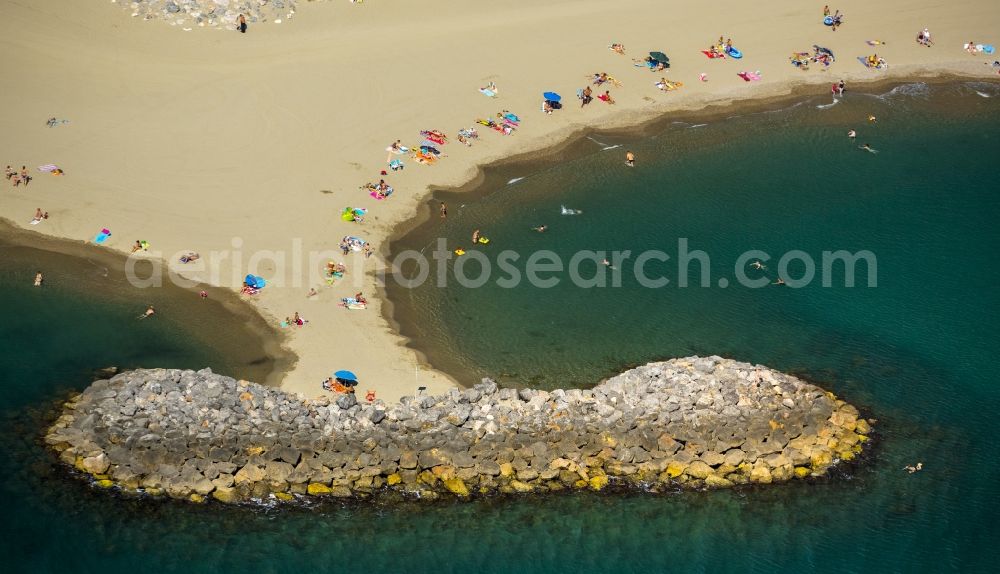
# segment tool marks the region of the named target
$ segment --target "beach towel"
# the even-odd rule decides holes
[[[483,94],[489,97],[493,98],[497,97],[497,93],[494,91],[487,88],[480,88],[479,91]]]
[[[55,171],[59,169],[57,165],[53,164],[44,164],[46,165],[38,166],[38,171],[43,172],[50,172]]]
[[[658,81],[654,85],[659,89],[663,91],[673,91],[683,86],[682,82],[669,81],[663,82]]]
[[[104,228],[94,237],[94,242],[98,244],[103,244],[111,235],[110,229]]]
[[[857,57],[858,61],[863,65],[868,68],[881,70],[882,69],[887,69],[888,65],[883,58],[879,58],[877,63],[874,66],[870,64],[867,57]]]
[[[346,297],[341,299],[341,305],[351,310],[357,310],[366,309],[367,306],[366,303],[359,302],[353,297]]]
[[[502,114],[503,119],[515,125],[517,125],[520,121],[518,116],[510,112],[505,111]]]
[[[710,59],[725,59],[726,55],[723,53],[717,53],[713,54],[710,50],[703,50],[702,53],[706,55]]]
[[[759,73],[753,72],[739,72],[736,74],[747,82],[754,81],[760,81],[761,77]]]
[[[420,135],[429,140],[437,144],[442,145],[446,143],[447,139],[446,135],[436,130],[425,130],[420,132]]]

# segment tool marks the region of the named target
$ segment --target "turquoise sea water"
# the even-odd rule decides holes
[[[620,289],[457,287],[393,291],[405,332],[419,334],[430,360],[467,379],[489,373],[508,383],[554,387],[592,383],[631,364],[677,355],[716,353],[796,372],[842,395],[879,420],[876,446],[861,466],[831,480],[734,491],[663,495],[578,493],[556,496],[385,506],[333,503],[313,509],[251,510],[116,498],[67,477],[37,441],[48,407],[70,390],[85,387],[92,369],[110,365],[212,366],[222,373],[246,369],[246,358],[237,359],[167,320],[150,325],[132,319],[149,295],[124,293],[111,297],[60,287],[55,274],[42,294],[28,286],[36,264],[19,259],[0,267],[0,372],[4,393],[0,399],[0,485],[3,502],[0,557],[7,571],[301,572],[306,571],[437,572],[993,572],[998,552],[995,415],[1000,399],[991,359],[997,344],[996,218],[1000,210],[992,173],[1000,150],[1000,91],[987,86],[910,86],[881,97],[853,94],[831,109],[817,109],[828,100],[807,101],[791,109],[709,122],[701,128],[679,123],[648,139],[594,136],[599,142],[626,144],[640,159],[632,171],[622,166],[622,148],[594,152],[543,170],[500,175],[501,185],[485,195],[449,199],[449,220],[402,240],[420,248],[438,235],[465,246],[477,226],[493,240],[483,251],[547,249],[566,255],[581,249],[662,249],[675,256],[677,237],[712,255],[712,287],[639,289],[626,276]],[[878,288],[717,287],[718,277],[735,278],[733,263],[741,251],[756,248],[777,256],[789,250],[871,249],[878,257]],[[844,135],[851,126],[880,153],[859,152]],[[927,469],[911,476],[900,468],[919,459]],[[880,117],[877,126],[864,125],[869,111]],[[560,204],[584,213],[560,216]],[[528,176],[510,187],[501,184],[514,176]],[[544,235],[528,228],[547,223]],[[181,302],[169,315],[188,312]]]

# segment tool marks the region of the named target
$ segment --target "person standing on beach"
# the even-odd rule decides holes
[[[241,13],[238,18],[237,30],[238,30],[242,33],[246,33],[247,27],[245,16]]]
[[[5,173],[6,179],[10,180],[13,175],[15,174],[15,172],[9,164],[7,167],[6,165]]]
[[[20,173],[20,177],[26,188],[29,182],[30,183],[31,178],[27,169],[23,164]]]
[[[627,151],[626,154],[626,158],[625,162],[627,166],[632,167],[634,167],[635,163],[635,157],[632,151]]]
[[[440,218],[442,219],[446,219],[447,215],[447,208],[446,203],[442,201],[439,208],[440,212]]]
[[[41,286],[44,280],[43,275],[41,271],[37,271],[34,280],[34,286],[37,287]]]

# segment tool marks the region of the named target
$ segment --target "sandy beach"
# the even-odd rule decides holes
[[[113,232],[102,248],[129,252],[137,239],[150,242],[142,257],[163,257],[186,277],[238,291],[248,271],[265,277],[270,285],[249,300],[274,327],[298,311],[309,323],[288,329],[288,346],[299,358],[280,384],[309,397],[323,393],[319,383],[337,369],[350,369],[382,399],[394,400],[423,386],[438,394],[455,383],[445,374],[427,367],[382,317],[376,273],[387,253],[382,243],[423,204],[430,187],[457,186],[475,177],[480,167],[506,157],[543,150],[584,129],[634,126],[671,112],[783,95],[808,83],[820,94],[842,78],[850,89],[861,82],[951,74],[995,80],[994,55],[971,55],[961,47],[968,41],[997,44],[1000,4],[922,0],[871,3],[854,0],[829,5],[846,16],[836,32],[823,25],[823,4],[775,1],[716,9],[689,3],[640,0],[619,2],[506,0],[487,4],[454,0],[408,3],[382,1],[301,3],[294,18],[279,23],[252,23],[245,35],[230,29],[196,28],[190,31],[155,20],[142,21],[112,2],[14,0],[0,4],[0,41],[8,82],[0,97],[0,164],[28,168],[35,179],[25,188],[0,179],[0,216],[34,232],[88,242],[104,227]],[[385,176],[388,144],[420,145],[420,130],[439,130],[452,137],[435,165],[419,165],[404,154],[405,169]],[[456,132],[503,110],[510,110],[522,119],[515,134],[505,137],[481,125],[479,139],[469,148],[454,140]],[[575,95],[595,72],[607,72],[623,84],[610,89],[616,105],[596,101],[581,109]],[[791,52],[809,51],[815,43],[837,54],[836,64],[803,71],[789,64]],[[722,34],[744,53],[743,59],[711,60],[701,53]],[[650,51],[665,51],[672,65],[666,73],[651,73],[632,64]],[[377,249],[374,257],[340,255],[342,237],[362,237]],[[322,264],[331,259],[347,265],[346,277],[329,286],[322,280]],[[384,177],[396,192],[380,202],[358,187]],[[560,92],[566,107],[548,116],[540,111],[543,91]],[[347,310],[338,302],[360,291],[370,300],[366,310]],[[347,206],[369,210],[364,223],[342,221],[340,213]],[[870,70],[856,60],[875,53],[887,60],[888,70]],[[204,255],[196,264],[176,266],[177,256],[190,250]],[[652,85],[662,76],[684,86],[665,94]],[[936,45],[923,47],[914,39],[927,26]],[[37,207],[51,213],[40,225],[28,225]],[[495,81],[500,96],[490,99],[477,89]],[[748,82],[737,76],[740,71],[759,72],[761,80]],[[65,173],[57,177],[36,168],[55,164]],[[613,41],[625,44],[625,56],[607,48]],[[206,265],[212,252],[226,254],[216,265]],[[47,128],[47,118],[69,120]]]

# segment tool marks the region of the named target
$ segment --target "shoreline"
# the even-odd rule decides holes
[[[709,104],[699,109],[690,109],[679,115],[673,110],[639,121],[635,125],[593,126],[581,128],[566,135],[565,139],[551,146],[496,159],[476,168],[475,174],[466,183],[454,186],[431,186],[423,192],[420,211],[412,217],[397,224],[387,240],[390,252],[417,248],[436,226],[438,220],[436,208],[437,201],[444,201],[450,205],[459,198],[479,199],[503,191],[511,177],[528,177],[563,162],[598,153],[586,140],[590,137],[611,139],[613,144],[618,139],[644,139],[657,136],[674,124],[718,122],[758,114],[782,111],[828,95],[816,93],[813,84],[796,85],[789,93],[717,104]],[[397,301],[407,288],[397,286],[389,288],[381,286],[379,293],[384,295],[383,316],[393,334],[405,338],[405,343],[428,368],[439,370],[454,378],[460,387],[469,389],[479,377],[445,361],[432,362],[429,358],[428,347],[416,338],[416,323],[409,309]],[[884,78],[850,85],[847,97],[853,94],[879,96],[901,86],[921,83],[933,86],[966,84],[976,82],[1000,85],[1000,80],[988,79],[945,72],[930,75]],[[621,365],[621,369],[633,368],[637,365]]]
[[[159,308],[164,292],[169,300],[181,301],[184,306],[191,304],[179,298],[181,292],[188,292],[199,308],[204,302],[218,307],[212,312],[233,321],[231,326],[220,330],[237,329],[244,331],[244,337],[252,337],[251,346],[257,346],[270,363],[267,373],[261,384],[276,387],[285,373],[293,367],[298,357],[284,345],[285,337],[267,324],[262,316],[229,289],[200,283],[197,287],[187,288],[173,285],[157,291],[159,298],[153,301]],[[109,272],[105,275],[118,287],[137,293],[142,289],[129,285],[119,277],[119,273],[123,276],[127,257],[120,252],[102,249],[86,243],[27,231],[16,226],[10,221],[0,216],[0,246],[10,246],[48,253],[58,257],[69,257],[76,261],[90,263],[104,268]],[[208,298],[204,301],[197,300],[197,293],[202,290],[208,292]],[[94,370],[103,369],[109,365],[93,365]],[[253,365],[259,364],[260,359],[253,359]]]
[[[959,40],[989,37],[987,22],[998,8],[975,6],[971,16],[920,0],[901,15],[891,6],[873,7],[847,0],[848,24],[833,36],[818,21],[815,7],[735,6],[725,16],[705,15],[696,6],[674,6],[672,20],[687,24],[664,39],[661,25],[635,23],[635,12],[661,7],[656,2],[637,0],[624,8],[588,0],[566,6],[538,6],[524,0],[482,7],[446,0],[442,11],[431,14],[417,6],[302,4],[294,20],[281,26],[254,26],[248,35],[185,33],[157,22],[142,23],[114,5],[99,10],[62,0],[42,5],[7,5],[0,9],[0,30],[8,39],[11,60],[27,62],[19,87],[0,100],[0,108],[18,111],[0,117],[10,163],[40,165],[57,161],[69,177],[37,179],[29,194],[13,194],[2,215],[21,224],[41,204],[55,216],[43,233],[84,239],[103,225],[115,231],[109,249],[128,250],[122,238],[144,237],[165,255],[189,249],[206,254],[239,238],[248,253],[287,248],[289,238],[301,240],[307,251],[335,250],[339,236],[360,232],[383,253],[391,250],[392,237],[422,212],[436,189],[470,185],[488,164],[561,149],[577,134],[621,130],[704,109],[727,109],[813,89],[826,94],[830,83],[843,78],[852,92],[868,80],[888,82],[953,74],[988,81],[997,75],[956,46]],[[311,324],[290,334],[287,345],[300,359],[281,379],[281,388],[307,396],[323,395],[319,385],[333,370],[351,368],[382,397],[395,400],[422,385],[435,394],[456,386],[453,377],[431,368],[392,327],[390,303],[375,296],[366,314],[337,309],[338,298],[378,288],[370,264],[351,269],[350,280],[325,290],[314,302],[302,297],[310,286],[272,287],[250,304],[268,323],[300,310]],[[401,138],[410,146],[420,129],[454,130],[503,107],[526,117],[514,138],[487,134],[472,148],[447,147],[450,157],[432,168],[414,165],[389,180],[398,190],[391,200],[377,204],[356,189],[385,166],[385,143]],[[547,117],[537,110],[540,91],[554,88],[569,96],[595,68],[619,75],[627,86],[615,92],[618,106],[591,105],[583,114],[571,108]],[[433,25],[486,33],[514,25],[520,37],[546,40],[472,43],[461,37],[439,38],[433,75],[421,66],[401,66],[398,47],[424,40],[424,30]],[[673,59],[668,78],[686,82],[682,90],[662,95],[650,86],[657,75],[635,70],[628,60],[648,49],[666,49]],[[842,59],[828,71],[800,72],[787,63],[788,50],[805,48],[817,41],[837,51]],[[727,28],[737,33],[744,60],[710,63],[696,49]],[[873,72],[858,65],[851,56],[872,51],[863,41],[876,36],[892,41],[877,51],[893,64],[887,72]],[[224,261],[218,286],[235,292],[247,268]],[[335,218],[345,205],[371,208],[369,220],[361,227]],[[921,48],[911,38],[926,22],[934,22],[937,48]],[[396,41],[369,45],[361,59],[349,50],[380,33]],[[630,47],[629,56],[621,57],[606,49],[609,32]],[[495,78],[502,96],[492,101],[474,90]],[[738,69],[765,70],[760,83],[745,83],[734,74]],[[537,58],[554,43],[575,60]],[[81,58],[116,55],[82,74]],[[50,130],[41,124],[55,113],[72,122]],[[365,80],[343,92],[342,78],[356,76]],[[36,48],[39,36],[55,40],[45,51]],[[700,70],[710,71],[710,83],[696,81]],[[329,78],[316,69],[337,69]],[[393,74],[370,74],[377,67]]]

